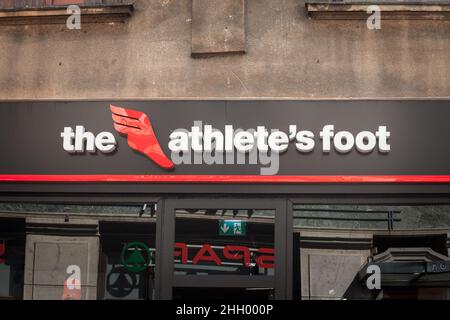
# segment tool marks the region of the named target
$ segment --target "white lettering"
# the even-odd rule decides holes
[[[96,136],[95,141],[95,145],[98,150],[104,153],[109,153],[114,151],[116,147],[116,142],[114,137],[112,133],[108,132],[101,132]]]
[[[334,135],[334,125],[327,125],[325,126],[324,126],[322,131],[320,132],[320,136],[322,140],[323,150],[324,153],[329,153],[331,150],[331,139]]]
[[[376,135],[379,141],[379,151],[383,153],[386,153],[390,151],[390,146],[388,142],[388,138],[390,137],[390,132],[387,131],[387,127],[385,126],[379,126],[378,130],[376,133]]]
[[[242,131],[235,134],[234,141],[235,148],[240,152],[245,152],[250,151],[253,149],[254,145],[254,135],[249,132],[245,131]]]
[[[109,132],[101,132],[96,136],[91,132],[86,131],[84,126],[79,125],[75,127],[75,131],[70,127],[64,127],[63,131],[60,135],[63,139],[63,149],[70,153],[83,153],[86,151],[92,153],[96,152],[96,149],[103,153],[110,153],[116,150],[116,140],[113,134]]]
[[[298,151],[306,153],[309,152],[313,151],[315,144],[314,137],[314,133],[310,131],[299,131],[296,136],[297,144],[296,142],[296,147]]]
[[[288,148],[289,139],[286,133],[279,131],[275,131],[270,134],[268,140],[268,144],[270,149],[275,152],[281,153],[285,152]]]
[[[355,140],[356,147],[359,152],[364,153],[368,153],[372,152],[376,145],[377,141],[376,136],[372,133],[368,131],[361,131],[363,132],[358,133]]]
[[[346,131],[341,131],[337,133],[336,134],[334,138],[334,145],[336,150],[341,153],[347,153],[351,151],[354,145],[354,138],[352,134],[350,132]]]

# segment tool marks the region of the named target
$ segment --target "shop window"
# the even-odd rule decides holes
[[[0,219],[0,300],[19,300],[23,298],[24,282],[25,229],[23,220],[15,219]]]
[[[274,210],[199,210],[195,209],[183,210],[176,210],[174,261],[174,271],[176,275],[228,275],[271,276],[275,274],[274,258],[275,254],[274,245]]]
[[[155,287],[154,285],[155,277],[155,245],[156,223],[120,223],[106,222],[100,224],[101,244],[101,253],[99,270],[98,295],[98,299],[113,300],[153,300]]]
[[[413,204],[409,205],[395,204],[295,204],[293,208],[293,218],[294,232],[298,234],[300,243],[297,248],[293,247],[295,260],[296,251],[300,251],[300,266],[293,267],[300,275],[301,299],[307,299],[434,299],[449,299],[450,263],[448,255],[448,230],[450,226],[450,206],[446,204]],[[377,277],[379,285],[375,287],[368,286],[372,276]],[[377,267],[378,273],[374,274],[369,268]]]
[[[20,298],[38,300],[81,300],[104,299],[151,299],[153,295],[156,203],[140,204],[75,204],[53,203],[5,203],[0,203],[0,211],[3,215],[26,216],[26,224],[22,221],[20,229],[8,223],[0,222],[0,298]],[[27,272],[24,277],[25,232],[27,247]],[[116,223],[102,222],[100,225],[98,221],[121,221]],[[130,245],[134,242],[144,246]],[[124,267],[123,261],[128,262]],[[134,221],[129,223],[123,221]]]

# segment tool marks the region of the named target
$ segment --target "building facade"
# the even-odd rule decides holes
[[[449,299],[449,293],[450,176],[447,121],[450,111],[450,26],[448,1],[349,1],[251,0],[0,1],[0,133],[0,299],[399,299]]]

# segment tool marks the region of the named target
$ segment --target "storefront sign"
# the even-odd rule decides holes
[[[219,223],[219,235],[226,236],[245,236],[246,230],[246,222],[241,220],[220,220]]]
[[[0,122],[2,159],[0,163],[0,182],[108,182],[185,183],[285,183],[450,183],[450,130],[448,124],[450,117],[450,104],[445,101],[129,101],[85,102],[0,102]]]

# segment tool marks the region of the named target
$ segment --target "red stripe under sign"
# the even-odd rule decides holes
[[[304,184],[327,183],[450,183],[450,175],[304,175],[300,176],[288,175],[260,176],[262,175],[26,175],[23,174],[19,175],[0,175],[0,182],[87,182],[123,182],[146,183],[203,183],[218,184],[229,183],[252,184]]]

